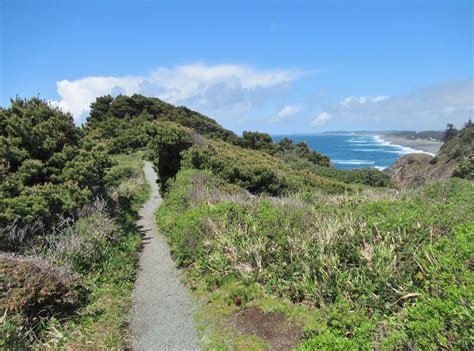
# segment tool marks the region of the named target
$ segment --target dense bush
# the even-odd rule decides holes
[[[163,122],[161,123],[156,123],[148,128],[152,130],[148,133],[154,136],[153,137],[149,146],[149,155],[154,161],[161,183],[162,189],[164,189],[169,178],[174,177],[181,167],[182,152],[192,146],[193,142],[193,131],[189,129],[170,122]]]
[[[236,184],[254,193],[260,193],[279,194],[287,188],[288,184],[282,173],[277,169],[272,167],[270,157],[256,151],[244,150],[237,147],[232,147],[222,143],[218,144],[208,144],[204,146],[196,146],[184,153],[183,168],[207,169],[219,176],[228,182]]]
[[[266,133],[255,132],[247,131],[243,131],[242,137],[241,137],[239,145],[244,148],[247,148],[266,152],[270,154],[274,154],[278,148],[277,144],[273,142],[273,141],[270,135]]]
[[[330,158],[317,152],[309,149],[308,145],[304,142],[294,144],[293,141],[287,138],[283,138],[278,144],[274,142],[269,134],[257,132],[244,131],[242,136],[239,142],[239,146],[264,152],[287,161],[297,162],[300,166],[303,164],[308,164],[312,166],[330,167]]]
[[[47,161],[56,153],[61,151],[65,146],[70,145],[78,146],[80,139],[80,131],[75,127],[72,116],[52,107],[45,102],[36,98],[28,100],[15,99],[11,101],[11,105],[8,109],[0,108],[0,128],[1,138],[2,158],[6,164],[8,172],[15,172],[25,160],[30,159],[43,161]]]
[[[286,161],[290,161],[292,163],[296,162],[300,162],[307,163],[312,166],[330,167],[330,158],[310,149],[306,143],[302,142],[295,144],[289,138],[284,138],[278,143],[278,147],[275,154],[276,156],[281,158]]]
[[[368,191],[354,195],[277,198],[255,198],[221,194],[216,196],[215,180],[202,183],[198,172],[180,172],[171,185],[164,204],[158,211],[157,219],[162,231],[170,240],[173,255],[179,264],[190,268],[191,277],[205,280],[211,288],[218,287],[227,278],[234,277],[246,282],[255,282],[266,288],[269,293],[289,298],[295,302],[304,301],[320,308],[325,321],[322,329],[313,331],[314,338],[307,344],[308,349],[343,347],[368,349],[382,345],[419,348],[464,345],[469,341],[465,330],[472,291],[466,288],[473,277],[466,267],[466,258],[474,253],[467,240],[472,238],[472,226],[464,229],[459,239],[454,228],[460,223],[472,220],[474,189],[473,184],[465,181],[455,181],[433,184],[418,192],[400,194]],[[442,285],[459,278],[463,285],[457,291],[452,284],[446,292]],[[430,340],[425,340],[423,328],[428,328],[436,319],[440,329],[429,329]],[[441,305],[436,301],[447,294],[452,297]],[[448,250],[444,246],[451,241],[454,246]],[[462,255],[453,255],[452,250],[461,250]],[[381,324],[386,324],[391,332],[384,331]],[[401,339],[390,338],[399,334]]]
[[[89,201],[94,196],[105,192],[103,180],[107,170],[111,165],[109,157],[102,152],[89,147],[83,147],[81,140],[81,132],[74,124],[70,114],[66,114],[41,100],[35,98],[28,100],[13,99],[10,108],[0,109],[0,158],[2,162],[2,181],[0,185],[0,247],[14,249],[15,242],[7,242],[5,230],[8,226],[28,225],[40,219],[47,225],[54,225],[58,214],[69,215]]]

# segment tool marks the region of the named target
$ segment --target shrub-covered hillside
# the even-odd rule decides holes
[[[127,346],[127,333],[126,324],[141,238],[134,224],[140,205],[149,191],[142,172],[141,154],[110,156],[104,151],[102,146],[85,139],[81,130],[74,125],[72,117],[38,99],[13,100],[10,107],[0,109],[0,314],[0,349],[11,350],[44,349],[78,349],[90,344],[95,349],[121,349]]]
[[[238,139],[233,132],[225,129],[215,121],[199,113],[182,106],[176,107],[159,99],[146,97],[141,95],[125,96],[121,95],[115,98],[108,96],[99,97],[91,106],[90,115],[85,126],[85,130],[88,135],[98,142],[106,144],[113,153],[128,151],[146,147],[150,140],[147,130],[152,123],[157,121],[164,122],[174,122],[183,126],[194,129],[197,133],[214,138],[219,138],[233,143]]]
[[[155,161],[164,189],[168,179],[174,177],[181,168],[202,169],[207,169],[232,184],[236,184],[255,194],[264,193],[268,194],[279,195],[290,192],[309,192],[319,189],[333,193],[356,191],[364,185],[381,187],[389,185],[389,178],[380,171],[373,169],[364,169],[349,171],[340,171],[328,166],[328,158],[316,152],[310,150],[305,143],[293,144],[289,139],[284,139],[279,144],[273,142],[270,136],[260,133],[254,133],[245,132],[242,138],[238,140],[237,145],[217,139],[208,139],[191,129],[169,122],[155,122],[148,130],[148,134],[151,139],[149,146],[150,157]],[[253,136],[258,135],[260,140],[265,140],[257,143],[248,143],[249,133]]]
[[[246,337],[231,328],[246,311],[278,312],[299,326],[299,348],[303,350],[412,349],[470,349],[473,345],[470,331],[474,276],[468,262],[474,253],[471,243],[474,232],[473,182],[456,179],[428,185],[415,191],[400,192],[384,187],[389,184],[387,177],[375,170],[359,170],[342,172],[326,166],[324,156],[310,154],[304,145],[295,145],[287,139],[276,145],[267,134],[246,132],[237,144],[199,137],[191,130],[178,125],[160,125],[149,151],[159,171],[166,171],[165,201],[157,214],[158,225],[169,240],[174,258],[186,270],[189,283],[206,305],[202,328],[208,332],[203,336],[205,348],[271,348],[275,346],[266,334],[244,325]]]
[[[197,112],[192,111],[184,107],[175,107],[156,98],[150,98],[139,95],[132,96],[120,96],[113,98],[109,96],[99,97],[91,106],[91,112],[84,129],[87,138],[106,147],[112,153],[128,152],[139,149],[144,149],[151,143],[156,143],[156,138],[158,133],[170,134],[165,131],[167,125],[172,131],[172,124],[189,129],[193,133],[192,144],[199,143],[201,137],[213,140],[220,140],[237,147],[233,150],[240,155],[248,154],[250,162],[255,153],[250,150],[256,150],[279,159],[296,171],[305,171],[321,178],[329,178],[333,181],[348,183],[356,183],[374,186],[388,186],[389,178],[377,169],[370,169],[347,171],[337,170],[330,167],[330,161],[328,157],[310,149],[305,143],[294,143],[287,138],[275,144],[268,134],[256,132],[246,132],[240,137],[222,127],[215,121]],[[185,144],[178,147],[169,146],[170,150],[180,151],[175,155],[167,158],[167,162],[161,162],[167,168],[169,163],[179,163],[171,167],[179,168],[180,152],[184,150]],[[156,144],[152,149],[158,149]],[[166,179],[167,175],[162,174]]]

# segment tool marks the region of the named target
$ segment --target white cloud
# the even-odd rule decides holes
[[[402,96],[389,97],[385,96],[349,96],[339,103],[325,109],[333,116],[337,116],[338,128],[346,130],[378,130],[401,129],[417,130],[438,129],[443,129],[448,122],[460,127],[474,112],[474,80],[465,80],[463,81],[451,81],[445,82],[418,90]]]
[[[297,106],[293,105],[285,105],[277,114],[276,119],[277,121],[281,121],[292,118],[294,116],[300,112],[301,110],[301,108]]]
[[[109,77],[89,77],[72,81],[65,80],[57,82],[58,94],[63,98],[59,101],[52,101],[52,104],[72,113],[77,121],[89,110],[89,105],[94,101],[96,97],[104,95],[111,94],[118,89],[124,94],[132,94],[139,91],[139,86],[143,79],[139,77],[125,77],[121,78]]]
[[[358,96],[360,97],[354,96],[349,96],[344,99],[340,104],[345,106],[348,107],[352,105],[360,104],[364,104],[374,102],[379,102],[385,100],[389,98],[388,96],[377,96],[373,97],[369,96]]]
[[[272,70],[259,70],[249,66],[228,64],[211,66],[200,64],[193,64],[167,68],[163,67],[154,71],[148,76],[102,77],[87,77],[73,81],[65,80],[57,82],[58,93],[61,97],[61,101],[53,101],[52,103],[73,114],[77,122],[82,122],[89,110],[89,105],[99,96],[109,94],[114,95],[123,94],[130,95],[136,93],[157,97],[174,104],[185,104],[206,111],[247,111],[256,106],[261,105],[279,94],[287,88],[288,84],[305,74],[305,71],[276,69]]]
[[[334,117],[330,114],[326,112],[323,112],[319,114],[319,116],[314,119],[311,123],[312,126],[317,127],[321,126],[325,124]]]

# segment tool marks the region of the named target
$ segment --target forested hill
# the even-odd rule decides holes
[[[115,153],[126,150],[131,150],[144,147],[149,143],[149,138],[143,138],[151,123],[158,121],[163,122],[168,121],[177,123],[185,127],[191,128],[200,134],[210,137],[219,138],[229,142],[234,142],[238,139],[235,134],[219,125],[216,121],[197,112],[191,110],[183,106],[177,107],[158,99],[135,94],[131,96],[118,95],[115,99],[109,95],[97,98],[91,105],[90,115],[84,128],[88,135],[97,141],[110,141],[110,151]]]

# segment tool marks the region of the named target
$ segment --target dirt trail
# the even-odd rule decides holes
[[[146,178],[152,189],[150,197],[140,211],[141,218],[137,223],[144,234],[144,246],[140,262],[140,269],[133,294],[133,310],[131,326],[133,350],[139,351],[146,350],[177,350],[182,351],[197,350],[196,341],[196,331],[191,311],[192,307],[189,297],[179,278],[179,274],[170,255],[168,246],[162,237],[158,234],[154,217],[154,213],[162,201],[156,181],[157,176],[150,162],[145,162],[144,170]]]

